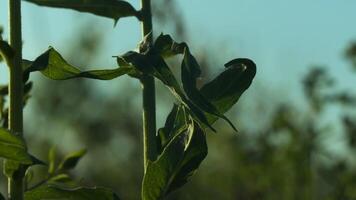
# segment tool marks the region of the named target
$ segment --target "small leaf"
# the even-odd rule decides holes
[[[196,85],[196,79],[200,76],[201,72],[199,64],[190,52],[188,48],[186,48],[184,54],[184,58],[182,62],[181,69],[181,76],[184,90],[190,100],[198,107],[205,112],[211,115],[214,115],[223,119],[228,122],[235,131],[237,131],[237,130],[230,120],[227,117],[220,113],[218,109],[212,104],[201,94]]]
[[[184,53],[184,49],[188,46],[183,42],[184,43],[178,43],[173,40],[170,35],[160,34],[158,38],[156,40],[154,46],[155,50],[163,57],[166,58],[177,55],[178,54],[182,54]]]
[[[115,0],[26,0],[26,1],[34,3],[41,6],[46,6],[51,7],[72,9],[81,12],[85,12],[90,13],[104,17],[111,18],[115,20],[115,24],[120,18],[125,17],[134,16],[138,17],[138,13],[133,6],[129,3],[125,1]]]
[[[43,185],[41,186],[36,188],[25,193],[25,200],[37,200],[41,199],[62,200],[115,200],[119,200],[118,196],[111,190],[109,189],[96,187],[94,188],[88,188],[80,187],[73,189],[67,190],[60,188],[57,187],[53,185]]]
[[[55,173],[57,160],[56,157],[56,149],[57,148],[53,147],[49,150],[48,157],[49,164],[48,169],[48,174],[52,175],[53,174]]]
[[[63,160],[59,165],[58,167],[58,171],[67,171],[73,169],[77,164],[80,159],[86,154],[86,150],[84,149],[81,150],[76,152],[74,152],[66,156]]]
[[[10,45],[7,42],[0,39],[0,60],[5,59],[6,62],[10,61],[10,59],[14,56],[14,52]]]
[[[64,59],[54,48],[50,47],[46,52],[41,55],[34,61],[30,64],[25,64],[26,67],[24,71],[24,77],[28,78],[28,73],[35,71],[40,71],[44,75],[49,78],[55,80],[63,80],[75,78],[81,78],[79,77],[87,78],[103,80],[110,80],[128,73],[133,69],[129,67],[121,67],[116,69],[96,70],[85,71],[83,72],[77,68],[71,65],[66,61]]]
[[[175,134],[175,136],[164,149],[157,159],[157,160],[153,162],[149,161],[145,175],[144,175],[142,196],[143,200],[153,200],[162,199],[170,192],[178,188],[186,182],[189,177],[193,174],[207,154],[207,147],[205,137],[205,135],[200,127],[196,124],[191,124],[188,129],[179,133]]]
[[[228,111],[239,99],[243,92],[249,88],[256,73],[256,66],[254,62],[248,59],[244,58],[238,58],[240,59],[235,59],[225,64],[226,70],[219,75],[213,80],[202,87],[200,91],[218,110],[220,113],[224,113]],[[217,117],[212,115],[208,115],[208,119],[211,124],[217,120]]]
[[[67,174],[59,174],[51,178],[47,181],[47,184],[56,186],[58,188],[65,190],[69,190],[74,189],[79,187],[79,184],[75,181]]]
[[[1,128],[0,129],[0,157],[1,157],[15,161],[17,161],[23,164],[32,164],[32,160],[29,154],[27,153],[25,145],[22,139],[9,132],[8,130]]]

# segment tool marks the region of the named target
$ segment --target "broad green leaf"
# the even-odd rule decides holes
[[[103,188],[87,188],[81,187],[73,189],[67,190],[60,188],[57,187],[53,185],[43,185],[41,186],[36,188],[25,193],[25,200],[38,200],[42,199],[61,200],[115,200],[119,200],[119,199],[115,193],[109,189]]]
[[[110,80],[125,74],[129,73],[132,68],[130,67],[122,67],[115,69],[99,70],[81,71],[77,68],[69,64],[54,48],[50,47],[48,50],[33,61],[30,65],[25,65],[28,67],[24,71],[25,77],[28,77],[28,73],[35,71],[39,71],[45,76],[51,79],[56,80],[63,80],[75,78],[81,78],[79,77],[87,78],[105,80]]]
[[[210,126],[206,117],[202,110],[191,102],[186,96],[178,82],[174,76],[172,72],[162,57],[153,50],[146,53],[148,54],[142,54],[137,52],[131,51],[119,57],[121,61],[118,63],[127,63],[135,67],[139,71],[144,74],[147,74],[155,77],[160,80],[163,84],[169,88],[172,93],[177,99],[177,100],[188,108],[189,112],[191,112],[195,120],[197,120],[200,124],[204,124],[212,130],[215,131],[215,129],[211,126]],[[126,66],[127,65],[122,66],[122,67]]]
[[[0,129],[0,157],[1,157],[15,161],[17,161],[23,164],[32,164],[32,160],[30,155],[27,153],[25,145],[22,139],[9,132],[8,130],[1,128]]]
[[[125,17],[134,16],[138,17],[138,13],[133,6],[129,3],[125,1],[115,0],[25,0],[27,1],[42,6],[54,7],[59,8],[65,8],[72,9],[77,11],[90,13],[101,16],[114,19],[116,23],[120,18]]]
[[[67,171],[73,169],[77,164],[80,159],[86,154],[86,150],[84,149],[83,149],[76,152],[71,153],[65,157],[59,165],[58,167],[58,171]]]
[[[149,161],[146,172],[144,176],[142,192],[142,200],[155,200],[162,199],[170,192],[176,189],[185,183],[189,177],[193,174],[207,154],[207,147],[204,133],[196,123],[190,125],[188,129],[176,134],[174,138],[167,145],[159,156],[156,161]]]
[[[200,91],[218,110],[220,113],[224,113],[228,111],[239,99],[243,92],[249,88],[256,73],[256,66],[254,62],[248,59],[244,58],[239,58],[231,61],[225,64],[226,70],[219,75],[213,80],[202,87]],[[217,117],[212,115],[208,115],[208,119],[211,124],[217,120]]]
[[[190,100],[198,107],[205,112],[211,115],[214,115],[223,119],[228,122],[235,131],[237,131],[237,130],[228,118],[222,114],[221,114],[219,110],[204,97],[198,89],[196,85],[196,80],[201,74],[200,66],[194,57],[190,52],[188,48],[186,48],[184,54],[184,58],[181,65],[181,77],[183,85],[184,90]]]

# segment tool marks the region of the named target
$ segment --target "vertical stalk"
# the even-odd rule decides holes
[[[9,0],[9,28],[10,44],[13,49],[15,54],[9,65],[10,82],[9,87],[9,97],[10,101],[9,110],[9,127],[10,131],[18,135],[22,136],[23,128],[23,92],[22,69],[22,42],[21,19],[21,0]],[[22,166],[18,171],[14,173],[13,177],[9,178],[8,189],[9,200],[23,200],[24,190],[24,180],[23,182],[24,174],[24,170]]]
[[[144,154],[144,170],[146,171],[148,160],[155,160],[157,152],[156,135],[156,115],[155,110],[156,112],[155,97],[155,84],[153,76],[144,75],[141,81],[143,89],[143,132]],[[151,4],[151,0],[141,0],[142,14],[142,35],[143,37],[152,32],[152,23]],[[151,33],[148,39],[147,37],[147,42],[153,43],[153,37]]]

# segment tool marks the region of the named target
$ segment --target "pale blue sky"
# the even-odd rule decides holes
[[[226,50],[218,57],[222,61],[237,57],[250,57],[258,64],[258,73],[257,80],[267,81],[274,88],[281,84],[288,90],[297,87],[302,76],[311,65],[327,65],[336,76],[342,76],[345,83],[349,85],[355,80],[354,75],[349,73],[347,61],[343,58],[343,51],[350,41],[356,40],[356,28],[351,21],[356,18],[356,1],[346,0],[333,1],[329,0],[316,0],[312,1],[304,0],[293,1],[287,0],[271,0],[267,1],[247,0],[204,1],[192,0],[179,0],[179,8],[182,12],[190,35],[190,42],[195,44],[196,51],[207,46],[206,42],[213,41],[211,46],[216,45],[222,47],[226,46]],[[23,11],[24,58],[33,59],[51,45],[63,52],[71,40],[73,31],[78,31],[81,27],[76,25],[89,21],[95,26],[107,30],[104,48],[105,50],[93,66],[115,67],[115,62],[110,56],[119,54],[136,47],[136,43],[140,40],[139,25],[134,18],[122,19],[114,30],[112,20],[66,10],[40,7],[23,2]],[[0,24],[7,26],[7,0],[0,0]],[[5,74],[7,69],[1,65],[0,70],[0,83],[6,82]],[[136,8],[140,7],[138,1],[130,1]]]

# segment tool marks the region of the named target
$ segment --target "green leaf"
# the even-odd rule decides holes
[[[0,157],[1,157],[15,161],[17,161],[23,164],[32,164],[32,160],[30,155],[28,154],[26,149],[25,144],[21,138],[11,133],[7,130],[2,128],[0,128]]]
[[[198,107],[205,112],[211,115],[214,115],[223,119],[228,122],[235,131],[237,131],[237,130],[232,123],[227,117],[220,113],[218,109],[212,104],[201,94],[196,85],[196,80],[201,74],[200,66],[196,60],[190,52],[188,48],[186,48],[184,54],[184,58],[181,65],[181,77],[183,85],[184,90],[190,100]]]
[[[153,200],[162,199],[170,192],[178,188],[188,181],[187,180],[196,170],[207,154],[207,146],[204,131],[195,123],[191,123],[189,128],[178,133],[175,136],[167,145],[159,156],[156,161],[149,161],[146,172],[144,176],[142,195],[143,200]]]
[[[43,185],[41,186],[36,188],[25,193],[25,200],[37,200],[41,199],[62,200],[115,200],[119,200],[118,196],[112,191],[110,189],[102,188],[96,187],[98,188],[88,188],[80,187],[73,189],[67,190],[60,188],[57,187],[53,185]]]
[[[111,18],[115,20],[115,24],[120,18],[125,17],[134,16],[138,17],[138,13],[133,6],[129,3],[125,1],[115,0],[26,0],[26,1],[34,3],[41,6],[46,6],[51,7],[72,9],[81,12],[85,12],[90,13],[104,17]]]
[[[24,70],[24,74],[25,79],[28,78],[30,72],[36,71],[40,71],[44,75],[49,78],[55,80],[63,80],[75,78],[81,78],[79,77],[87,78],[103,80],[110,80],[125,74],[129,73],[132,69],[131,67],[121,67],[116,69],[96,70],[85,71],[83,72],[77,68],[69,64],[54,48],[50,47],[48,50],[37,58],[30,64],[24,65],[27,66]]]
[[[59,165],[58,167],[58,171],[67,171],[73,169],[77,164],[80,159],[85,155],[87,151],[84,149],[71,153],[65,157]]]
[[[48,156],[48,160],[49,164],[48,169],[48,174],[50,174],[51,175],[55,173],[57,160],[56,157],[56,148],[53,146],[49,151]]]
[[[224,113],[228,111],[239,99],[243,92],[247,90],[251,84],[254,77],[256,73],[256,66],[254,62],[248,59],[244,58],[238,58],[231,61],[225,64],[226,70],[219,75],[213,80],[202,87],[200,91],[218,110],[220,113]],[[209,123],[214,123],[217,119],[217,117],[212,115],[208,115]]]

